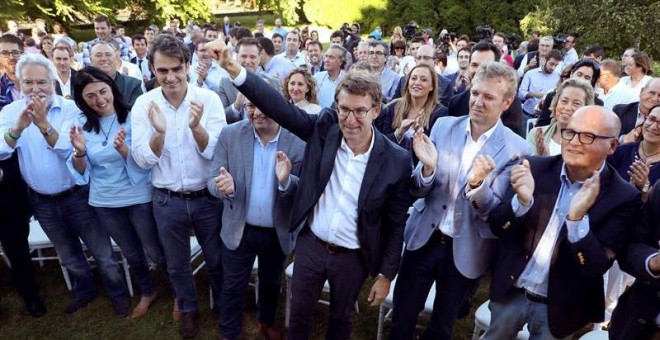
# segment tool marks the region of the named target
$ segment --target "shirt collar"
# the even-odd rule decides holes
[[[479,138],[480,139],[484,138],[483,139],[487,141],[492,135],[497,127],[501,124],[501,120],[499,118],[497,122],[493,127],[492,127],[481,135]],[[468,119],[465,130],[466,136],[468,138],[472,138],[471,135],[471,127],[470,120],[468,117]]]
[[[360,155],[356,156],[357,157],[363,157],[366,159],[368,159],[373,148],[375,139],[375,131],[372,125],[371,129],[372,131],[372,135],[370,143],[368,150],[364,153]],[[347,144],[345,139],[343,136],[341,140],[340,148],[345,151],[351,156],[355,156],[354,152],[353,152]]]
[[[187,89],[186,94],[184,98],[179,107],[180,108],[185,104],[191,100],[192,92],[196,86],[192,86],[189,82],[187,85]],[[174,108],[173,106],[167,99],[164,95],[163,90],[162,92],[162,87],[157,88],[159,89],[158,93],[160,98],[162,102],[170,107],[174,110],[178,110],[178,108]]]
[[[571,185],[573,184],[568,177],[565,163],[563,163],[561,169],[560,178],[562,182],[563,183]],[[603,161],[602,165],[599,167],[598,172],[601,174],[606,164],[606,161]],[[577,183],[581,185],[585,182],[583,181],[578,181]]]
[[[281,132],[282,128],[278,126],[278,130],[275,136],[269,141],[268,142],[269,144],[272,143],[278,142]],[[253,133],[256,141],[260,143],[261,143],[261,138],[258,134],[256,130],[253,125]]]

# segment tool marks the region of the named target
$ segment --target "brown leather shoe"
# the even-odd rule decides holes
[[[263,336],[264,336],[266,340],[283,340],[284,338],[281,330],[273,325],[270,325],[264,322],[260,321],[259,322],[259,327]]]
[[[181,338],[192,338],[198,333],[199,329],[199,311],[193,311],[195,312],[182,313],[181,318],[181,322],[179,331]]]

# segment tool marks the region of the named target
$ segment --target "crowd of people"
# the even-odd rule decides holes
[[[161,31],[155,24],[130,37],[101,14],[94,19],[95,40],[77,43],[58,26],[49,34],[43,21],[26,38],[12,20],[0,38],[0,177],[0,243],[11,264],[12,277],[30,315],[41,318],[48,310],[36,282],[27,239],[32,215],[55,246],[61,263],[71,276],[74,296],[61,312],[72,315],[95,299],[99,292],[82,245],[93,255],[116,316],[138,318],[146,314],[158,295],[151,267],[161,267],[173,299],[172,315],[184,339],[199,332],[200,309],[190,259],[190,236],[194,235],[202,248],[222,340],[241,338],[246,293],[255,260],[258,264],[257,320],[265,339],[283,339],[284,333],[275,320],[286,258],[295,253],[287,339],[308,339],[314,322],[313,312],[326,281],[331,289],[327,339],[350,339],[354,306],[367,277],[374,277],[367,302],[376,307],[393,291],[393,311],[389,339],[411,339],[433,283],[437,291],[423,339],[451,339],[455,320],[466,315],[483,275],[492,275],[489,307],[492,319],[484,339],[513,339],[525,325],[533,339],[565,339],[592,323],[607,328],[611,339],[650,339],[659,335],[660,315],[660,184],[660,79],[653,77],[649,55],[632,47],[624,51],[621,60],[606,59],[603,47],[590,45],[579,58],[576,34],[561,40],[536,34],[514,51],[506,34],[491,32],[476,41],[442,31],[434,42],[432,29],[412,33],[397,26],[387,43],[379,26],[362,41],[359,24],[345,25],[330,35],[330,44],[320,42],[317,30],[284,28],[279,18],[269,33],[260,19],[253,30],[230,23],[197,25],[192,20],[183,30],[174,18]],[[113,255],[112,238],[126,258],[141,296],[133,309],[126,282]]]

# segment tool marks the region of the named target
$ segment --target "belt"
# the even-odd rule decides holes
[[[194,191],[183,191],[179,192],[166,189],[162,188],[155,188],[159,191],[172,197],[177,197],[183,199],[194,199],[203,197],[207,197],[210,195],[208,189],[206,188],[200,190]]]
[[[529,301],[540,303],[547,304],[547,297],[542,296],[531,292],[527,290],[524,288],[520,288],[516,287],[516,289],[520,291]]]
[[[360,249],[351,249],[332,244],[325,241],[312,234],[312,236],[315,240],[315,241],[321,245],[330,253],[340,253],[355,252],[359,250]]]
[[[436,229],[433,233],[431,237],[435,240],[439,241],[441,244],[446,245],[452,245],[453,243],[453,239],[452,237],[445,234],[440,230]]]
[[[78,186],[76,185],[71,188],[55,194],[42,194],[37,192],[30,188],[29,189],[30,192],[34,193],[38,198],[42,199],[57,200],[61,200],[67,198],[78,191],[82,188],[82,186]]]

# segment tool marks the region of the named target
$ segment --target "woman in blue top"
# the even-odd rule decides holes
[[[86,67],[78,72],[74,82],[73,96],[77,105],[83,113],[77,125],[70,130],[70,137],[74,150],[68,161],[69,168],[77,184],[82,185],[90,183],[89,204],[95,208],[101,224],[123,252],[139,286],[142,296],[140,301],[133,311],[132,317],[136,318],[145,314],[151,304],[156,298],[155,284],[149,273],[149,265],[144,251],[159,268],[166,268],[165,259],[152,213],[150,171],[141,169],[134,161],[129,150],[131,139],[129,107],[120,91],[111,78],[98,68]]]

